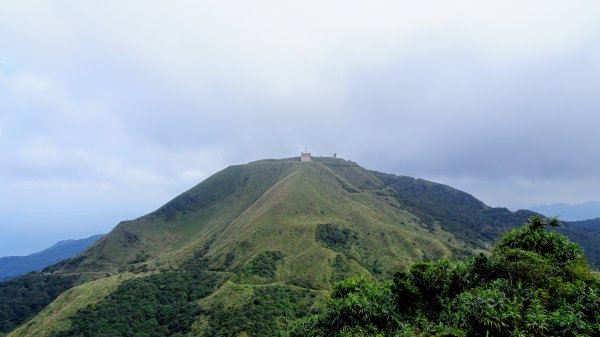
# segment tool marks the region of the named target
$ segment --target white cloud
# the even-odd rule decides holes
[[[430,177],[430,179],[446,184],[474,195],[489,205],[495,207],[507,207],[512,210],[525,209],[541,204],[551,204],[556,202],[558,193],[562,202],[570,204],[579,204],[599,198],[597,192],[600,187],[599,181],[596,176],[595,179],[555,179],[520,177],[513,176],[498,180],[491,180],[475,178],[465,176],[459,177],[453,176],[451,177]]]

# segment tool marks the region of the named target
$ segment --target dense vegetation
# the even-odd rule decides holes
[[[87,336],[91,337],[110,336],[157,336],[183,336],[190,328],[199,312],[197,301],[211,293],[218,285],[222,283],[223,277],[214,273],[206,272],[171,271],[124,281],[114,293],[98,303],[91,304],[79,311],[71,319],[71,327],[67,330],[56,333],[53,337],[62,337]]]
[[[244,333],[248,336],[277,336],[285,320],[293,320],[311,313],[310,311],[315,301],[316,293],[310,290],[282,285],[270,285],[253,288],[252,299],[243,304],[230,307],[216,306],[202,312],[210,318],[202,334],[204,336],[236,336],[240,333]]]
[[[340,226],[329,224],[318,224],[316,231],[316,241],[323,243],[327,247],[335,251],[342,252],[347,252],[352,244],[358,241],[358,236],[356,232],[348,228],[340,228]]]
[[[75,276],[69,276],[35,273],[30,273],[12,280],[0,283],[0,335],[10,331],[36,314],[63,292],[73,286],[77,279]]]
[[[561,235],[545,228],[559,224],[555,219],[547,220],[533,216],[525,226],[513,230],[501,237],[489,256],[482,255],[467,261],[441,260],[433,263],[425,262],[416,263],[406,272],[396,274],[392,281],[378,282],[361,278],[349,279],[333,286],[327,307],[322,313],[304,318],[291,325],[288,330],[289,336],[469,336],[600,336],[600,278],[589,271],[580,248]]]
[[[276,251],[265,251],[253,259],[250,264],[249,268],[251,273],[255,275],[263,277],[268,279],[272,279],[275,275],[276,267],[276,263],[283,258],[283,253]]]
[[[505,208],[494,208],[487,206],[482,202],[469,194],[445,185],[410,177],[374,172],[378,179],[382,181],[395,199],[399,202],[402,207],[418,217],[427,225],[438,223],[446,230],[452,233],[461,240],[476,246],[480,246],[484,243],[496,240],[501,234],[523,222],[529,217],[537,214],[531,211],[523,210],[512,212]]]

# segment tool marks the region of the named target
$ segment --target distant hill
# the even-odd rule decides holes
[[[579,221],[597,218],[600,218],[600,201],[593,201],[575,205],[570,205],[562,203],[532,207],[531,209],[546,216],[559,216],[561,220],[572,221]]]
[[[0,258],[0,282],[5,281],[30,272],[41,270],[48,266],[72,257],[83,251],[104,235],[95,235],[87,238],[75,240],[68,240],[60,241],[48,248],[39,252],[34,253],[27,256],[12,256]]]
[[[135,220],[122,222],[108,234],[77,256],[48,267],[39,273],[33,273],[0,284],[0,333],[14,331],[8,336],[96,336],[98,331],[111,336],[133,335],[148,336],[275,336],[278,327],[286,320],[308,314],[322,307],[331,284],[351,276],[361,275],[371,279],[386,279],[417,261],[468,257],[485,250],[504,232],[521,224],[535,212],[524,210],[512,212],[505,208],[489,207],[471,195],[448,186],[420,179],[368,170],[352,162],[337,158],[315,158],[310,162],[302,162],[297,158],[262,160],[226,168],[170,201],[157,210]],[[571,230],[580,234],[576,225]]]

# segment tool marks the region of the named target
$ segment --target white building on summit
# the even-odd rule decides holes
[[[301,152],[301,156],[300,158],[302,162],[308,162],[312,161],[311,157],[311,153],[305,152]]]

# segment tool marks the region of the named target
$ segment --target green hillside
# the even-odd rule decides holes
[[[260,280],[248,272],[248,263],[268,252],[281,255],[274,280],[314,289],[326,289],[338,273],[331,266],[335,260],[343,260],[347,267],[368,274],[391,273],[401,269],[409,263],[426,257],[432,259],[458,254],[467,254],[472,249],[443,229],[443,224],[427,224],[418,216],[405,209],[393,196],[390,189],[373,173],[347,161],[317,158],[315,162],[302,163],[294,159],[262,161],[227,168],[171,201],[156,211],[138,219],[119,224],[114,230],[79,257],[52,268],[54,272],[114,273],[176,268],[190,259],[197,259],[200,254],[208,269],[235,273],[237,280],[253,283],[263,283],[272,280]]]
[[[29,320],[46,305],[55,300],[47,309],[15,331],[9,336],[98,336],[98,331],[109,331],[103,335],[176,336],[272,336],[284,322],[322,308],[330,285],[351,276],[361,275],[369,279],[384,279],[409,267],[413,262],[453,257],[462,258],[484,249],[503,232],[523,222],[532,212],[522,211],[514,213],[502,208],[490,208],[471,196],[447,186],[422,180],[370,171],[348,161],[332,158],[314,158],[312,162],[300,162],[298,157],[278,160],[264,160],[226,168],[149,214],[131,221],[122,222],[112,231],[79,256],[50,267],[35,276],[51,280],[68,276],[70,284],[80,286],[56,298],[63,290],[45,294],[34,308],[28,295],[12,299],[13,305],[0,311],[0,319],[7,332]],[[104,289],[103,296],[90,296],[86,289]],[[28,283],[31,274],[20,278],[22,283]],[[0,282],[0,294],[5,285]]]

